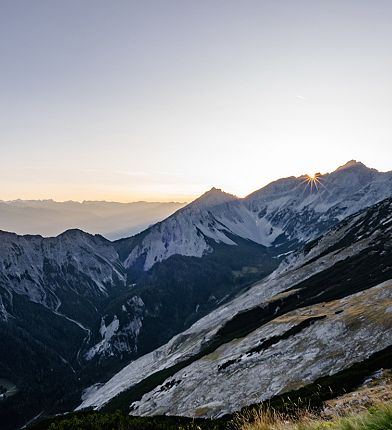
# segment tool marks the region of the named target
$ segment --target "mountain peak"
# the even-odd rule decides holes
[[[370,170],[366,165],[359,161],[352,159],[343,165],[338,167],[335,171],[341,171],[346,169],[355,168],[362,168]]]
[[[76,228],[71,228],[73,229],[68,229],[63,232],[56,237],[60,238],[68,238],[75,239],[80,237],[91,236],[93,236],[91,234],[87,233],[80,229]]]
[[[192,207],[208,207],[213,206],[231,201],[238,199],[236,196],[225,192],[218,188],[212,187],[211,189],[203,194],[191,203]]]

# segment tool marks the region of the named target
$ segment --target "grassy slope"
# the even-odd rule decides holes
[[[102,413],[92,412],[75,414],[65,417],[43,422],[31,428],[31,430],[226,430],[327,430],[392,430],[392,404],[383,404],[371,408],[363,413],[343,418],[337,417],[328,421],[306,414],[295,421],[289,420],[279,415],[264,411],[238,417],[231,421],[215,420],[193,420],[175,417],[151,417],[147,418],[131,417],[120,412],[110,413]]]
[[[287,420],[278,415],[267,413],[262,413],[248,417],[239,417],[233,427],[239,430],[332,430],[392,430],[392,404],[383,404],[372,408],[360,414],[353,415],[342,418],[338,417],[328,421],[305,415],[296,421]]]

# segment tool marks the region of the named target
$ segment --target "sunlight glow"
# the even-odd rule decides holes
[[[324,185],[321,182],[321,173],[316,173],[313,175],[307,175],[304,181],[306,185],[306,189],[307,188],[309,187],[311,192],[315,189],[315,191],[319,191],[319,186],[320,186]]]

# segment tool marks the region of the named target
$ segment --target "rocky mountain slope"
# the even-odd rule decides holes
[[[160,414],[213,417],[221,416],[246,406],[316,383],[320,378],[337,374],[361,362],[371,361],[375,354],[388,354],[384,364],[390,363],[390,349],[392,341],[392,201],[388,199],[346,219],[324,236],[306,245],[304,250],[293,255],[268,277],[226,305],[219,308],[197,322],[189,329],[175,337],[167,344],[131,363],[105,384],[86,391],[83,402],[79,408],[128,407],[134,415],[156,415]]]

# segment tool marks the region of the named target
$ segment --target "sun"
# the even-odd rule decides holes
[[[304,182],[306,183],[306,187],[310,186],[310,191],[312,192],[314,188],[317,192],[319,190],[319,186],[322,185],[321,180],[321,175],[320,173],[316,173],[311,175],[310,174],[306,175]]]

